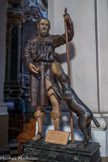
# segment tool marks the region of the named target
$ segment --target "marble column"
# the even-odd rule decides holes
[[[69,44],[70,63],[71,69],[71,80],[72,86],[75,91],[80,98],[92,111],[97,118],[101,125],[98,130],[92,123],[92,132],[93,140],[100,142],[101,146],[101,154],[104,156],[108,156],[107,131],[108,131],[107,127],[108,123],[108,111],[107,107],[108,103],[108,74],[107,72],[108,66],[107,62],[108,58],[108,17],[108,1],[106,0],[103,1],[99,0],[48,0],[48,17],[51,23],[51,29],[50,34],[61,34],[65,33],[63,16],[64,12],[64,8],[67,7],[68,12],[73,20],[74,28],[74,38]],[[61,55],[66,53],[66,46],[64,45],[56,50],[57,53]],[[63,63],[63,68],[67,74],[67,63]]]
[[[0,135],[1,133],[0,138],[0,146],[6,145],[8,142],[8,118],[7,107],[3,101],[3,97],[4,85],[5,73],[5,69],[6,53],[6,28],[7,12],[7,0],[3,0],[1,1],[0,2]]]

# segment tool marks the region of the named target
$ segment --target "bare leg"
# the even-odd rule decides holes
[[[60,104],[56,95],[54,91],[52,91],[54,90],[50,88],[51,85],[49,81],[46,79],[45,82],[46,80],[46,85],[48,93],[48,95],[50,99],[52,105],[52,109],[51,116],[53,120],[54,125],[54,129],[57,130],[61,129],[60,128],[60,115],[61,117],[60,108]]]
[[[60,128],[60,119],[58,118],[54,120],[53,118],[54,128],[55,130],[59,130]]]
[[[34,114],[34,117],[37,118],[38,128],[38,134],[33,137],[32,139],[36,141],[42,138],[43,134],[43,129],[42,128],[43,124],[43,120],[44,114],[42,111],[42,107],[40,105],[39,107],[38,105],[37,110]]]

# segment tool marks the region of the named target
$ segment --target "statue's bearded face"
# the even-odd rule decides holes
[[[48,20],[46,19],[41,19],[38,27],[39,33],[40,36],[43,37],[47,36],[49,33],[50,25]]]

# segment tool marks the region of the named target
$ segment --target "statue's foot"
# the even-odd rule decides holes
[[[87,145],[85,144],[80,144],[78,147],[82,149]]]
[[[81,140],[80,145],[84,144],[84,141],[82,141]]]
[[[33,138],[32,136],[32,140],[36,141],[42,138],[42,135],[40,134],[35,135]]]
[[[92,138],[91,137],[90,135],[87,139],[79,143],[81,144],[77,147],[81,148],[83,148],[87,145],[88,141]]]
[[[81,149],[85,147],[87,143],[86,141],[82,141],[81,143],[80,141],[80,145],[79,143],[78,148],[82,148]]]

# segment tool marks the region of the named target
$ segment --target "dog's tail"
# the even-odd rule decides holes
[[[97,127],[100,127],[100,124],[94,116],[93,115],[92,119],[94,123]]]

